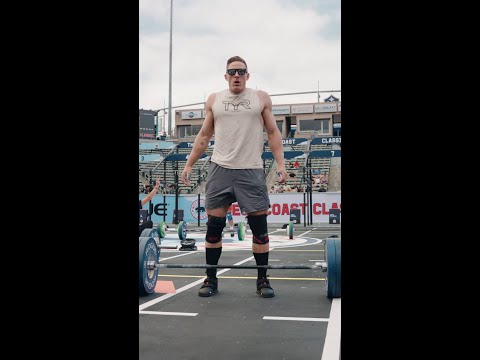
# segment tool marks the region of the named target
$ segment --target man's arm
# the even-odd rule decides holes
[[[283,147],[281,134],[276,124],[276,122],[272,112],[272,104],[270,96],[265,92],[259,89],[258,94],[260,99],[264,105],[264,108],[262,112],[262,116],[264,120],[266,131],[268,135],[268,142],[277,163],[277,172],[280,173],[278,181],[281,182],[285,182],[287,175],[285,168]]]
[[[206,151],[209,142],[214,132],[214,122],[212,108],[215,98],[215,94],[211,94],[208,98],[206,104],[205,110],[206,112],[205,119],[201,128],[194,141],[193,147],[186,164],[181,174],[181,178],[182,182],[186,185],[190,185],[190,179],[186,177],[191,173],[193,165],[196,163],[201,156]]]
[[[142,206],[143,206],[149,202],[151,200],[152,200],[158,189],[160,185],[160,181],[161,180],[157,179],[153,190],[144,198],[141,201]]]

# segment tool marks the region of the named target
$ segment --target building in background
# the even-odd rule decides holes
[[[302,103],[273,105],[273,114],[283,138],[309,138],[317,136],[341,136],[341,101],[326,101],[315,103]],[[196,108],[198,109],[175,110],[175,139],[185,141],[192,141],[198,133],[203,123],[205,115],[205,110]]]

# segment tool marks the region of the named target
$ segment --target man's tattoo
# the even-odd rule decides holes
[[[206,144],[202,141],[200,143],[201,148],[202,147]]]

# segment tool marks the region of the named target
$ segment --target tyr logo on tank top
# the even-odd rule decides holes
[[[225,104],[225,111],[229,111],[231,104],[233,107],[233,111],[238,111],[238,107],[241,105],[246,109],[251,109],[249,106],[250,102],[248,99],[244,99],[237,103],[236,103],[233,101],[223,101],[221,102]]]

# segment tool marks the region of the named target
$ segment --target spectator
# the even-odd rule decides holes
[[[147,193],[148,195],[149,191],[151,191],[150,186],[148,181],[146,180],[143,185],[142,191],[140,192],[145,193]]]
[[[324,173],[320,176],[320,184],[325,185],[329,184],[328,183],[328,174],[327,176],[326,172],[322,172]]]
[[[277,182],[275,182],[274,189],[274,193],[279,193],[280,187],[279,183]]]
[[[153,188],[147,196],[139,201],[139,210],[143,208],[143,206],[153,199],[154,196],[159,188],[160,184],[160,180],[158,178],[155,185]],[[153,222],[150,220],[148,220],[139,225],[139,236],[140,236],[143,230],[149,228],[153,228]],[[150,187],[151,186],[147,184],[146,189]]]
[[[232,213],[232,206],[231,204],[227,211],[227,220],[229,224],[230,236],[233,237],[234,237],[234,225]]]

